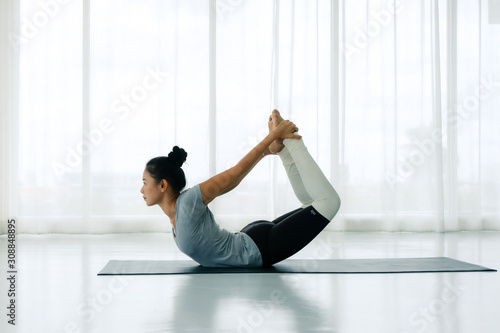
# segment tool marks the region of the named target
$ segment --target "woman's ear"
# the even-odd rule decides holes
[[[160,183],[160,188],[161,192],[165,192],[167,190],[168,186],[168,182],[164,179],[162,179]]]

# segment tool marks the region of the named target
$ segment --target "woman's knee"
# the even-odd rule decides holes
[[[340,208],[341,202],[340,197],[334,189],[333,192],[329,196],[319,200],[315,200],[312,205],[321,215],[330,221],[334,218]]]

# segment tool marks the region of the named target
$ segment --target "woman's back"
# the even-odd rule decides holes
[[[213,215],[209,208],[203,203],[200,189],[198,185],[181,193],[177,199],[175,210],[175,224],[174,237],[177,245],[181,251],[202,265],[208,267],[232,266],[245,267],[257,267],[262,266],[262,260],[260,252],[258,248],[248,235],[240,232],[232,233],[222,228],[217,224]]]

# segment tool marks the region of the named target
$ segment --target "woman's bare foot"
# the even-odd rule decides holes
[[[273,129],[279,125],[284,119],[281,116],[280,112],[276,109],[275,108],[272,112],[271,117],[270,115],[270,120],[272,120],[274,125]]]
[[[274,109],[270,117],[268,122],[269,132],[271,132],[284,120],[281,116],[278,110]],[[285,147],[283,143],[283,139],[277,139],[269,146],[269,150],[271,154],[276,154],[278,153]]]

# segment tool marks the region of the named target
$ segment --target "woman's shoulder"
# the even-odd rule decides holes
[[[177,199],[176,206],[176,219],[181,217],[188,216],[192,217],[196,215],[200,215],[204,214],[207,208],[203,203],[200,189],[198,184],[181,192]]]
[[[177,205],[186,205],[191,206],[203,204],[200,188],[198,184],[181,192],[178,198],[177,199]]]
[[[199,184],[184,190],[180,193],[179,198],[182,198],[183,200],[193,198],[200,197],[201,199],[201,193],[200,189]]]

